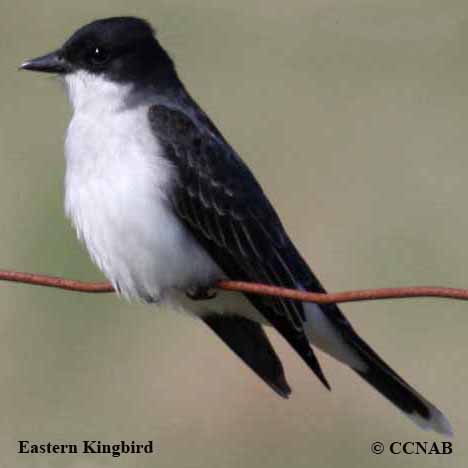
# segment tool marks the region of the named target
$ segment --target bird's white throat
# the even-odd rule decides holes
[[[91,107],[96,111],[107,111],[118,108],[127,100],[132,90],[131,85],[120,84],[107,79],[105,77],[93,74],[83,70],[65,75],[65,79],[66,88],[70,103],[74,111],[80,111],[87,107]]]

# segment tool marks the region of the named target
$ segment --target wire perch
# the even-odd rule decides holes
[[[435,297],[459,300],[468,300],[468,289],[422,286],[372,289],[348,291],[333,293],[315,293],[263,284],[228,280],[223,280],[214,285],[214,288],[228,291],[243,292],[260,295],[279,297],[320,304],[339,303],[393,299],[431,297]],[[10,271],[0,271],[0,281],[6,281],[54,288],[71,291],[87,293],[111,293],[116,291],[109,282],[86,282],[39,274]]]

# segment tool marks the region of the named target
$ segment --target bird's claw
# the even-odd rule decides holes
[[[198,286],[190,289],[186,291],[186,296],[193,300],[209,300],[215,298],[217,294],[214,290],[210,290],[210,289],[211,288]]]

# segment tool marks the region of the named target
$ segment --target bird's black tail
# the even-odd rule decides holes
[[[420,427],[427,430],[432,430],[445,435],[452,435],[452,431],[449,421],[440,411],[407,383],[380,358],[377,354],[356,332],[338,307],[334,304],[325,305],[303,304],[306,318],[305,329],[310,343],[352,368],[355,372],[411,419]]]
[[[441,434],[448,435],[452,435],[453,433],[449,422],[443,413],[421,395],[407,383],[382,360],[369,346],[351,329],[346,340],[357,353],[365,364],[364,368],[352,368],[355,372],[403,412],[421,428],[427,430],[433,430]]]

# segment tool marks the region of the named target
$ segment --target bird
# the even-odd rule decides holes
[[[261,379],[281,397],[288,398],[291,392],[282,363],[265,332],[265,327],[272,326],[289,344],[326,388],[330,387],[314,350],[314,346],[347,366],[423,429],[451,436],[452,428],[444,414],[393,371],[359,335],[336,304],[321,305],[294,300],[214,290],[213,285],[224,279],[254,282],[321,293],[326,292],[288,235],[279,216],[253,173],[186,89],[169,54],[163,47],[150,23],[144,19],[128,16],[99,19],[81,27],[54,52],[23,62],[20,69],[54,74],[63,79],[73,112],[65,138],[65,212],[94,262],[122,297],[157,306],[163,304],[183,310],[201,320]]]

